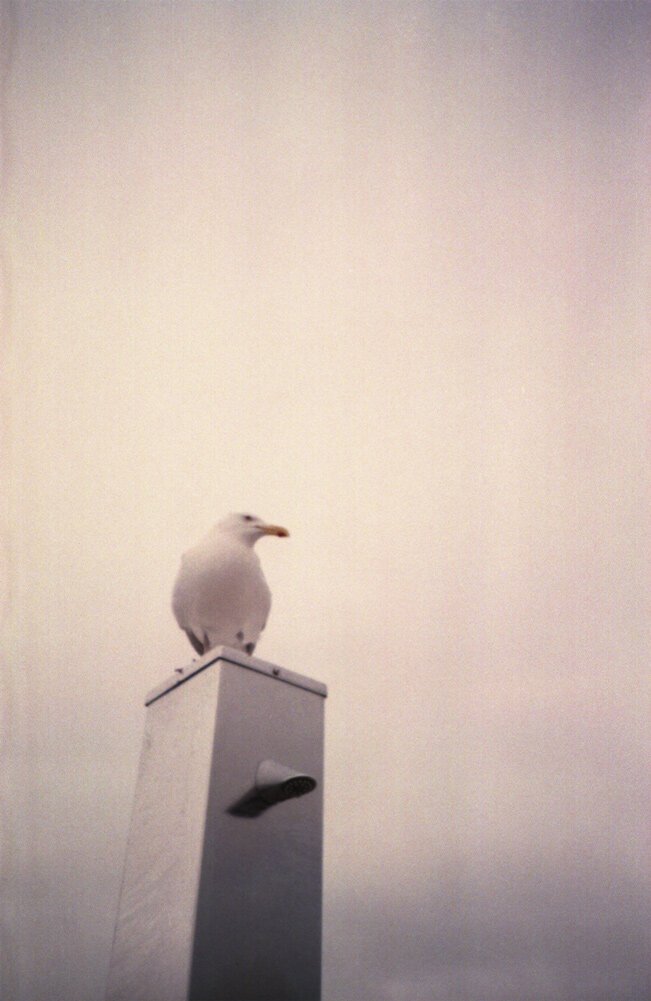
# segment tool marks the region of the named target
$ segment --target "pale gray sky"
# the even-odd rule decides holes
[[[647,3],[183,2],[173,3],[4,3],[2,100],[7,334],[5,360],[11,481],[6,552],[8,669],[3,673],[3,998],[7,1001],[94,1001],[102,996],[143,722],[143,695],[193,654],[168,609],[180,552],[229,510],[250,510],[289,527],[292,537],[259,545],[275,604],[257,654],[328,683],[324,1001],[647,1001],[651,997],[649,863],[649,348],[651,8]]]

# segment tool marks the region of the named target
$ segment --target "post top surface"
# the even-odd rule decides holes
[[[213,664],[220,661],[264,674],[280,682],[287,683],[325,697],[327,696],[327,687],[322,683],[279,666],[262,660],[226,646],[220,646],[211,650],[202,657],[179,669],[147,694],[144,705],[148,706],[167,693],[173,690]]]

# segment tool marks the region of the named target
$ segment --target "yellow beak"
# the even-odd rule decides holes
[[[283,527],[276,525],[266,525],[260,529],[265,535],[272,535],[280,537],[288,537],[289,533],[287,529]]]

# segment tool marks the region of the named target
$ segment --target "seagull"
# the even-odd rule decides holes
[[[183,554],[180,568],[173,590],[172,607],[176,620],[198,654],[202,655],[218,645],[225,645],[252,654],[261,633],[265,627],[271,604],[271,595],[258,558],[253,548],[258,539],[266,535],[287,537],[290,533],[281,526],[270,524],[251,514],[230,514],[221,521],[196,545]]]

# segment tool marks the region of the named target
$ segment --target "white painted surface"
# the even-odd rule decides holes
[[[273,673],[234,663],[219,655],[181,684],[166,689],[149,706],[107,992],[107,1001],[277,1001],[318,1001],[320,996],[322,876],[323,694]],[[228,810],[253,787],[258,764],[270,757],[316,777],[317,789],[299,799],[276,804],[255,817],[231,814]]]
[[[201,858],[218,694],[219,671],[206,670],[175,690],[172,698],[161,698],[149,707],[131,826],[106,1001],[181,1001],[187,997],[198,876]]]

